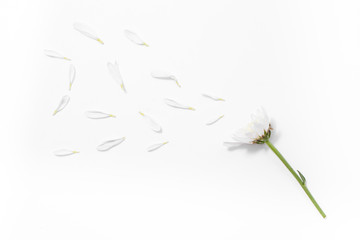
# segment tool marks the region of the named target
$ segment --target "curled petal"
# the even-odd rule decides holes
[[[191,110],[195,110],[194,108],[184,105],[181,104],[173,100],[169,99],[164,99],[164,102],[168,105],[175,108],[186,109]]]
[[[149,45],[144,42],[137,34],[129,30],[124,30],[124,33],[127,38],[134,43],[139,45],[143,45],[149,47]]]
[[[172,79],[176,78],[171,74],[166,72],[157,71],[153,71],[152,73],[151,71],[151,76],[155,78],[162,79]]]
[[[69,71],[69,91],[71,91],[72,86],[75,80],[76,72],[76,70],[73,64],[70,64]]]
[[[57,52],[50,50],[44,50],[45,55],[47,55],[49,57],[60,59],[68,60],[70,61],[72,60],[68,58],[63,56],[63,55]]]
[[[167,80],[171,80],[175,81],[178,86],[178,87],[182,87],[181,86],[175,76],[171,74],[166,72],[157,71],[155,72],[151,72],[151,76],[154,78]]]
[[[217,118],[212,120],[205,124],[207,125],[211,125],[217,122],[225,116],[223,115],[222,115],[218,117]]]
[[[105,113],[98,111],[87,111],[85,114],[88,118],[93,119],[101,119],[113,117],[115,118],[116,116],[111,114]]]
[[[147,151],[150,152],[154,151],[158,149],[168,143],[168,141],[165,142],[152,145],[149,147],[148,147]]]
[[[72,150],[65,149],[61,149],[59,150],[54,151],[54,155],[57,156],[61,157],[64,156],[69,156],[80,152]]]
[[[161,133],[162,131],[162,130],[161,126],[154,121],[150,116],[143,114],[145,113],[139,112],[147,121],[152,130],[158,133]]]
[[[99,43],[104,44],[103,42],[91,28],[81,23],[74,23],[73,25],[74,29],[78,31],[84,35],[99,42]]]
[[[123,138],[111,140],[105,142],[99,145],[97,148],[98,151],[107,151],[118,145],[124,141],[125,139],[125,137],[123,137]]]
[[[70,100],[70,97],[67,95],[65,95],[61,100],[56,110],[54,111],[53,115],[55,115],[59,112],[65,108]]]
[[[203,94],[201,95],[207,98],[211,99],[215,101],[226,101],[222,98],[216,97],[211,95],[205,94]]]
[[[114,80],[118,83],[123,91],[126,92],[125,85],[124,87],[123,79],[120,73],[119,67],[117,62],[116,62],[113,64],[109,62],[107,65],[108,69],[110,73],[110,74]]]

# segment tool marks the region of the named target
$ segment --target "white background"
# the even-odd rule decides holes
[[[228,1],[171,1],[167,0],[73,1],[0,1],[1,52],[0,89],[1,111],[0,139],[1,147],[0,174],[0,239],[53,239],[265,239],[359,239],[359,140],[360,18],[358,1]],[[262,105],[276,123],[272,141],[292,165],[306,176],[309,188],[329,217],[323,220],[292,176],[272,152],[264,146],[251,146],[229,151],[221,144],[248,121],[250,113]],[[68,93],[68,71],[70,62],[46,57],[43,49],[55,50],[72,59],[77,71],[69,105],[56,116],[51,116],[62,96]],[[109,75],[106,64],[116,59],[119,63],[128,93],[124,94]],[[90,25],[106,45],[85,37],[73,29],[72,24],[77,21]],[[157,69],[171,72],[180,79],[181,89],[174,83],[151,78],[150,72]],[[164,128],[162,135],[152,132],[138,113],[139,109],[150,115]],[[107,152],[97,152],[96,146],[108,139],[128,137],[121,145]],[[99,110],[117,115],[117,119],[91,120],[83,116],[87,110]],[[131,43],[122,33],[125,28],[137,33],[149,44],[149,48]],[[194,107],[196,111],[173,109],[163,103],[163,98],[170,98]],[[78,149],[80,154],[63,158],[55,157],[52,152],[60,148]],[[169,144],[151,154],[146,151],[147,146],[168,139]],[[202,97],[203,92],[225,98],[226,102],[215,102]],[[226,116],[213,126],[205,126],[206,122],[222,114]]]

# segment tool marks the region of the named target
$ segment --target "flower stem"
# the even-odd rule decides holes
[[[302,180],[299,176],[285,159],[281,154],[270,141],[267,141],[265,142],[269,147],[279,158],[282,162],[287,168],[295,178],[303,189],[312,202],[323,218],[326,218],[326,215],[321,208],[312,195],[308,189],[306,185],[306,182]]]

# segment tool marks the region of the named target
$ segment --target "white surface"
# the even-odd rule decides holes
[[[1,102],[0,219],[0,239],[53,239],[174,239],[359,239],[359,137],[360,21],[358,1],[168,1],[2,1],[0,10],[1,44],[0,98]],[[272,152],[263,145],[229,151],[222,144],[236,130],[249,120],[249,114],[261,104],[276,122],[273,142],[293,166],[306,176],[309,188],[329,217],[323,220],[294,179]],[[128,93],[124,94],[108,73],[106,64],[116,60],[119,65]],[[80,34],[71,26],[78,21],[89,25],[104,42],[104,46]],[[149,73],[157,69],[171,72],[180,80],[181,88],[170,82],[153,79]],[[139,114],[139,110],[149,114],[163,127],[163,134],[153,133]],[[104,141],[123,137],[127,140],[108,152],[98,152],[95,147]],[[118,117],[100,120],[86,119],[84,112],[93,110],[110,112]],[[150,47],[135,45],[123,35],[124,28],[136,32]],[[166,97],[194,107],[196,111],[174,109],[162,103]],[[53,118],[52,114],[64,94],[70,94],[71,100],[68,106]],[[43,49],[51,49],[71,58],[71,62],[45,57]],[[62,148],[78,150],[79,154],[61,158],[53,156],[53,151]],[[72,91],[68,92],[68,70],[71,63],[75,65],[77,72]],[[167,146],[149,154],[146,150],[149,145],[169,139]],[[210,127],[205,124],[212,116],[225,114],[225,118]],[[216,102],[202,97],[202,92],[225,98],[226,102]]]

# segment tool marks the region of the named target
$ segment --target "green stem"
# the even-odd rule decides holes
[[[281,154],[270,141],[267,141],[265,142],[269,147],[279,158],[282,162],[287,168],[295,178],[303,189],[312,202],[323,218],[326,218],[326,215],[321,208],[312,195],[308,189],[305,182],[303,182],[303,181],[290,165]]]

